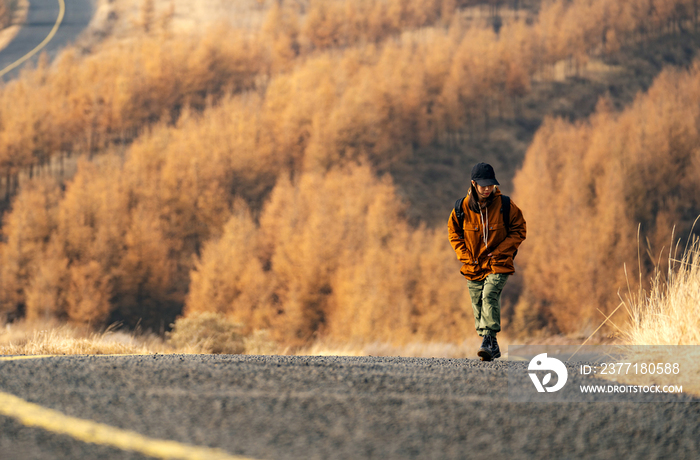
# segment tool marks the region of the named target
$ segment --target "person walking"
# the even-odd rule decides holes
[[[515,272],[513,261],[519,247],[526,237],[526,222],[520,209],[506,196],[500,192],[493,167],[486,163],[477,163],[471,171],[471,185],[468,195],[456,203],[448,221],[449,240],[458,258],[463,264],[460,271],[467,281],[475,322],[476,332],[484,339],[476,355],[484,361],[490,361],[501,356],[496,336],[501,330],[500,314],[501,310],[500,301],[502,291],[510,275]]]

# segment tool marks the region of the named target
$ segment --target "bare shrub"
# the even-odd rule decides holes
[[[260,330],[255,330],[244,338],[244,343],[245,353],[251,355],[262,355],[283,354],[283,351],[278,343],[273,340],[270,331],[262,329]]]
[[[243,353],[245,348],[240,324],[231,321],[221,314],[212,312],[203,312],[179,318],[171,325],[172,330],[167,333],[167,342],[178,349],[196,353],[235,354]]]

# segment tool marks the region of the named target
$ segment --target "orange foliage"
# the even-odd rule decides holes
[[[439,0],[386,0],[382,1],[366,0],[358,0],[350,2],[345,0],[310,0],[299,41],[309,50],[322,50],[335,47],[346,47],[361,43],[376,43],[390,36],[404,31],[434,24],[441,18],[449,22],[455,9],[453,4]]]
[[[645,1],[586,0],[545,2],[534,25],[515,20],[505,23],[498,33],[477,29],[463,30],[455,1],[395,0],[377,1],[311,0],[304,14],[294,2],[273,2],[261,30],[250,32],[222,26],[209,27],[202,36],[174,36],[165,28],[151,29],[129,41],[108,41],[86,58],[73,48],[65,51],[51,67],[45,64],[0,88],[0,171],[12,176],[25,167],[44,164],[50,156],[65,152],[97,152],[110,143],[133,139],[146,123],[175,120],[186,105],[199,109],[227,93],[256,89],[266,94],[269,76],[304,66],[295,77],[324,83],[321,73],[328,73],[328,66],[306,60],[321,55],[332,66],[352,65],[353,56],[363,56],[358,65],[374,64],[372,71],[343,74],[327,83],[324,93],[338,97],[325,103],[353,104],[340,109],[336,116],[344,119],[361,114],[352,131],[342,128],[340,149],[365,153],[376,146],[379,155],[386,154],[396,137],[409,137],[398,141],[400,152],[413,144],[422,145],[435,140],[437,130],[457,130],[489,116],[494,106],[502,108],[509,99],[526,95],[533,73],[566,57],[581,65],[596,50],[613,50],[636,34],[663,31],[667,24],[683,25],[695,19],[689,0],[659,0],[650,9]],[[298,131],[286,137],[303,148],[312,130],[327,138],[320,123],[328,113],[328,106],[321,103],[318,121],[309,118]],[[376,122],[384,123],[390,142],[377,138]],[[295,104],[308,99],[311,84],[292,99]],[[143,2],[142,23],[151,16],[151,2]],[[366,116],[369,95],[371,107],[380,102],[375,112]],[[342,54],[331,52],[335,47],[348,51]],[[353,136],[369,131],[362,139]],[[406,33],[424,27],[420,33]]]
[[[28,181],[5,218],[0,255],[0,315],[36,317],[51,316],[97,325],[118,320],[160,329],[182,312],[223,312],[250,329],[271,328],[280,342],[299,345],[322,333],[346,340],[460,340],[471,324],[468,301],[443,229],[410,228],[397,208],[394,186],[372,175],[453,131],[473,130],[529,91],[533,75],[564,58],[583,64],[591,53],[613,50],[624,42],[687,24],[693,14],[686,1],[644,1],[582,0],[545,2],[534,22],[508,21],[495,33],[492,28],[466,27],[459,8],[475,2],[444,0],[311,0],[304,12],[293,2],[273,2],[260,31],[212,27],[203,35],[179,36],[151,25],[150,2],[143,2],[142,33],[128,41],[106,41],[89,56],[69,48],[50,66],[46,61],[0,88],[0,170],[7,179],[60,153],[104,153],[80,162],[77,174],[64,187],[47,180]],[[619,266],[634,255],[635,222],[641,221],[655,248],[664,239],[662,227],[690,214],[689,199],[659,201],[644,191],[662,164],[684,164],[682,173],[696,170],[694,126],[666,113],[694,114],[671,88],[675,81],[691,81],[691,77],[666,74],[631,114],[615,117],[602,108],[588,125],[573,126],[549,119],[536,138],[516,185],[533,237],[521,259],[526,265],[526,293],[518,313],[522,325],[551,320],[560,331],[593,319],[597,307],[610,311],[611,287],[621,281]],[[542,186],[554,188],[558,199],[542,204]],[[685,175],[678,186],[688,197],[696,182]],[[693,102],[695,86],[686,82],[684,97]],[[656,189],[674,197],[671,185],[658,183]]]
[[[557,332],[592,331],[618,304],[617,290],[627,293],[627,282],[635,289],[637,278],[647,279],[657,262],[667,260],[671,236],[674,225],[676,237],[686,238],[700,209],[700,105],[700,63],[689,72],[664,71],[646,95],[638,97],[634,104],[619,115],[611,114],[604,99],[600,102],[596,113],[588,123],[574,125],[558,120],[546,120],[527,153],[523,168],[514,181],[519,202],[527,211],[529,232],[528,249],[519,260],[524,266],[525,291],[518,306],[518,315],[523,326],[548,326]],[[637,224],[641,226],[642,274],[638,273],[637,250]],[[629,280],[624,276],[623,263],[628,267]]]
[[[5,216],[3,225],[4,241],[0,248],[0,256],[3,263],[0,266],[0,315],[14,316],[21,313],[24,308],[24,291],[42,269],[46,268],[44,263],[50,237],[57,227],[57,207],[60,196],[57,184],[49,179],[34,182],[15,199],[13,212]],[[53,316],[57,309],[51,308],[46,312],[46,316]]]
[[[0,247],[7,272],[2,279],[2,312],[14,315],[25,310],[28,317],[49,315],[98,325],[106,321],[120,320],[132,326],[141,319],[145,328],[167,326],[181,310],[188,288],[193,253],[198,253],[205,241],[220,234],[231,213],[230,209],[236,195],[255,203],[273,186],[278,167],[256,153],[256,118],[250,114],[251,107],[260,108],[253,97],[244,101],[227,99],[222,106],[210,109],[207,117],[201,118],[185,112],[175,127],[158,126],[133,144],[125,160],[114,154],[103,155],[92,161],[80,161],[77,173],[62,195],[56,185],[32,186],[20,193],[3,229],[7,240]],[[103,297],[93,295],[98,290]]]
[[[223,233],[220,237],[209,240],[204,246],[201,257],[196,261],[191,276],[191,284],[186,303],[186,315],[204,312],[224,313],[233,318],[235,322],[245,325],[249,331],[254,327],[259,328],[269,324],[274,311],[268,311],[271,289],[265,275],[261,253],[261,238],[257,227],[244,203],[240,201],[234,204],[233,214],[223,229]]]
[[[50,155],[68,151],[93,152],[116,140],[130,139],[146,123],[173,117],[186,105],[203,108],[207,97],[252,88],[256,75],[266,70],[259,44],[237,31],[216,27],[209,30],[204,37],[174,37],[167,35],[145,35],[134,41],[108,44],[91,56],[82,58],[74,48],[66,50],[51,67],[41,63],[37,69],[24,72],[23,76],[0,89],[0,168],[13,174],[20,168],[45,163]]]
[[[302,345],[320,333],[337,339],[409,341],[414,340],[458,340],[469,324],[467,299],[457,276],[457,265],[442,232],[408,228],[393,186],[388,180],[378,180],[367,166],[350,166],[324,174],[305,173],[295,182],[283,178],[274,189],[257,226],[244,208],[240,208],[225,227],[223,236],[207,244],[192,276],[191,290],[185,312],[217,311],[225,313],[252,329],[271,328],[277,340],[292,345]],[[455,277],[456,283],[445,283],[446,277]]]

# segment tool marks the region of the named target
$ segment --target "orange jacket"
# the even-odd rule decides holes
[[[501,191],[495,187],[493,201],[481,214],[470,210],[468,206],[468,198],[463,201],[462,207],[465,214],[464,223],[464,239],[456,231],[459,227],[454,208],[448,221],[449,240],[459,259],[463,264],[461,272],[468,280],[480,281],[490,274],[511,274],[515,272],[513,261],[514,254],[526,236],[526,223],[521,211],[511,199],[510,210],[510,227],[507,233],[503,220],[503,214],[501,210]],[[482,222],[488,213],[488,222],[486,234],[488,246],[484,244],[484,233]]]

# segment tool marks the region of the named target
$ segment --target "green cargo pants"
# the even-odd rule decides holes
[[[509,275],[505,274],[489,274],[484,281],[473,281],[467,280],[475,321],[475,327],[479,336],[495,336],[501,330],[500,323],[500,302],[501,294]]]

